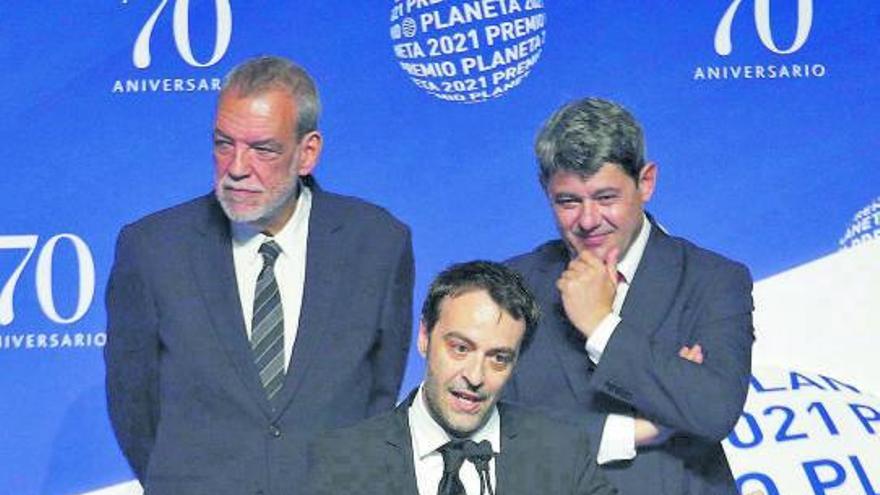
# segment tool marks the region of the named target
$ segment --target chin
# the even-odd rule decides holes
[[[252,223],[260,221],[264,216],[261,209],[253,208],[243,208],[233,203],[231,204],[225,201],[221,201],[221,204],[226,215],[231,221],[238,223]]]
[[[477,430],[477,428],[470,427],[466,428],[448,428],[447,431],[451,436],[459,438],[467,438]]]

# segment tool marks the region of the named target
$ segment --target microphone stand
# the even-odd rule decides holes
[[[495,495],[491,482],[489,467],[489,462],[494,455],[490,444],[487,440],[483,440],[479,444],[472,442],[465,444],[464,449],[465,457],[475,465],[480,479],[480,495],[486,495],[486,490],[488,490],[488,495]]]

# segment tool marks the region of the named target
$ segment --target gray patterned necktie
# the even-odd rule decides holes
[[[281,251],[280,246],[272,239],[260,245],[259,252],[263,258],[264,263],[256,284],[252,323],[251,346],[262,383],[270,401],[281,388],[284,378],[284,329],[282,305],[279,291],[274,272],[274,264]]]

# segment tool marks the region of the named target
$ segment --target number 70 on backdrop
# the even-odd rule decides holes
[[[0,290],[0,326],[7,326],[13,323],[15,316],[15,296],[23,274],[36,253],[34,283],[37,299],[43,315],[56,324],[71,324],[77,322],[87,313],[94,296],[96,276],[92,252],[84,240],[75,234],[63,233],[53,236],[41,243],[38,235],[0,235],[0,254],[3,268],[11,264],[7,260],[12,259],[12,272],[0,272],[0,282],[3,286]],[[76,261],[77,291],[76,304],[71,314],[61,314],[56,305],[53,277],[56,249],[62,248],[65,244],[73,248]]]

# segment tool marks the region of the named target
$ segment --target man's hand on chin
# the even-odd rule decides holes
[[[587,250],[581,251],[576,258],[571,261],[556,283],[561,295],[563,306],[568,320],[588,339],[600,323],[611,311],[618,284],[617,261],[619,250],[615,248],[609,251],[604,260],[599,258]]]

